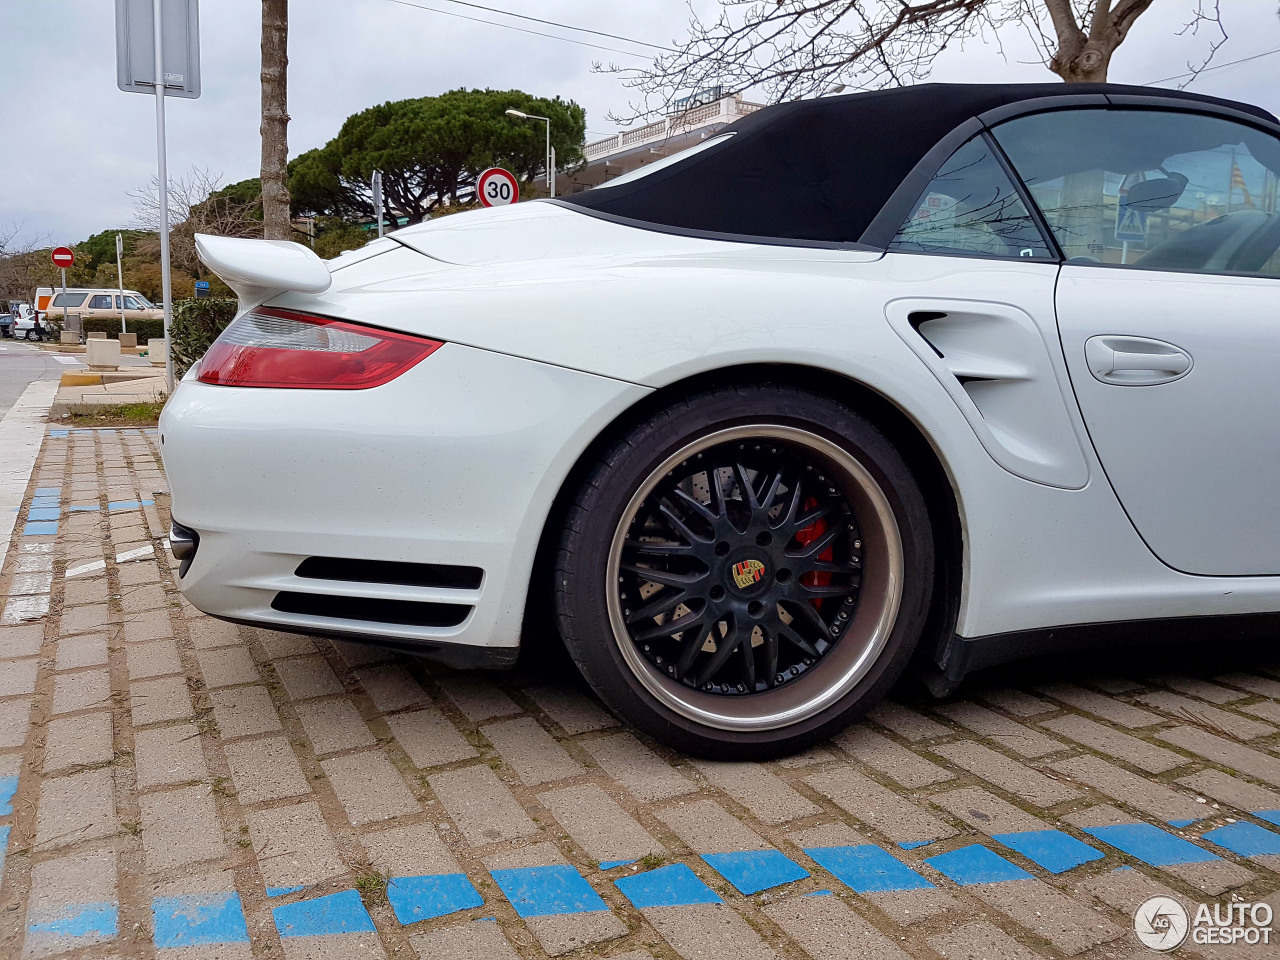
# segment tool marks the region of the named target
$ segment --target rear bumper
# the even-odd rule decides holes
[[[393,382],[371,390],[335,391],[230,388],[183,381],[167,405],[160,422],[162,453],[171,488],[173,520],[199,540],[180,579],[181,590],[194,607],[217,617],[255,625],[389,644],[466,665],[514,660],[534,555],[550,505],[577,457],[607,423],[647,391],[635,385],[448,343]],[[401,575],[402,570],[478,568],[479,577]],[[382,562],[357,566],[354,576],[329,563],[298,570],[309,558]]]

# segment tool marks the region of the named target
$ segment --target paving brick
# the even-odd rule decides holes
[[[519,707],[510,698],[491,682],[480,678],[463,675],[451,675],[442,687],[449,698],[467,718],[476,723],[489,719],[521,712]]]
[[[575,776],[583,772],[583,768],[530,716],[483,726],[480,732],[489,740],[525,784],[535,786]]]
[[[436,827],[430,823],[416,823],[363,834],[361,841],[368,851],[373,869],[391,877],[426,876],[460,873],[459,865],[446,845],[439,837]]]
[[[395,660],[397,656],[394,652],[386,648],[373,644],[333,640],[329,641],[350,669],[355,669],[373,664],[391,662]]]
[[[490,767],[477,765],[467,768],[435,774],[428,778],[429,785],[470,844],[479,845],[531,835],[539,830]]]
[[[698,786],[668,764],[627,731],[610,736],[581,742],[582,748],[588,752],[607,775],[621,784],[638,800],[645,802],[657,802],[696,791]]]
[[[65,608],[60,619],[59,630],[59,636],[65,636],[99,630],[110,622],[109,610],[105,603],[95,603]]]
[[[504,935],[498,923],[482,921],[469,922],[411,936],[410,941],[420,960],[520,960],[520,956]]]
[[[1006,915],[1033,933],[1048,940],[1066,955],[1073,956],[1100,944],[1109,942],[1123,936],[1125,931],[1108,920],[1098,912],[1081,905],[1040,880],[1030,879],[967,886],[965,890]]]
[[[130,683],[130,701],[132,720],[135,727],[192,717],[194,710],[185,677],[176,676]]]
[[[243,643],[237,625],[206,616],[199,616],[186,620],[187,631],[193,645],[197,650],[210,649],[225,646],[237,645]]]
[[[1079,782],[1085,783],[1130,806],[1165,821],[1196,820],[1208,814],[1203,804],[1197,804],[1193,798],[1176,792],[1161,784],[1131,773],[1095,757],[1086,755],[1052,763],[1053,769]]]
[[[1193,727],[1180,726],[1157,734],[1161,740],[1197,754],[1211,761],[1257,778],[1276,786],[1280,786],[1280,759],[1263,754],[1253,749]]]
[[[28,928],[22,955],[24,959],[55,955],[114,939],[119,929],[115,906],[118,900],[116,856],[110,848],[78,852],[36,863],[32,868],[32,881],[26,921]]]
[[[914,742],[946,735],[953,732],[946,727],[912,710],[890,701],[883,701],[867,714],[868,719],[910,741]]]
[[[1243,740],[1253,739],[1275,733],[1275,727],[1167,691],[1156,691],[1137,695],[1137,699],[1174,717],[1224,732],[1229,736]]]
[[[329,701],[296,704],[295,709],[318,756],[353,748],[373,745],[375,740],[364,721],[349,700],[341,699]]]
[[[1006,689],[983,692],[977,697],[987,704],[1019,717],[1031,717],[1059,709],[1056,705],[1019,690]]]
[[[215,804],[208,785],[201,784],[172,790],[145,794],[139,798],[143,845],[147,870],[156,872],[221,857],[226,853],[222,830],[217,821]]]
[[[369,751],[322,761],[321,765],[333,789],[352,823],[358,825],[419,812],[421,808],[398,771],[381,751]]]
[[[937,953],[948,960],[1036,960],[1042,955],[1014,939],[1000,929],[985,921],[977,920],[946,931],[929,938],[928,943]]]
[[[107,664],[108,650],[106,635],[83,635],[81,636],[59,639],[57,643],[56,669],[62,671]]]
[[[821,808],[800,795],[785,782],[759,764],[747,762],[724,762],[696,760],[695,765],[707,779],[749,810],[764,823],[779,824],[821,812]]]
[[[850,768],[838,768],[808,777],[805,782],[829,798],[851,815],[879,831],[895,843],[908,844],[937,840],[954,835],[956,831],[907,799],[901,797]]]
[[[78,579],[65,582],[63,593],[63,603],[66,608],[91,604],[106,604],[109,594],[109,585],[106,576]],[[68,557],[68,567],[78,562]]]
[[[1178,692],[1199,698],[1220,705],[1229,704],[1244,698],[1246,694],[1240,692],[1203,679],[1180,676],[1166,676],[1161,678],[1165,685]]]
[[[1151,897],[1161,895],[1181,899],[1176,892],[1133,867],[1120,867],[1081,881],[1079,886],[1101,902],[1130,915],[1143,902]]]
[[[591,859],[604,862],[638,859],[648,854],[664,852],[662,846],[596,784],[585,784],[546,792],[539,795],[539,800]]]
[[[312,936],[298,936],[282,938],[281,951],[285,960],[385,960],[386,953],[376,933],[365,931],[356,933],[342,933]]]
[[[967,741],[951,742],[932,747],[932,751],[1005,791],[1016,795],[1038,806],[1045,807],[1080,797],[1079,791],[1034,769],[1015,761],[981,744]]]
[[[15,700],[0,704],[0,748],[19,748],[25,742],[30,722],[31,700]]]
[[[931,801],[977,829],[991,835],[1040,830],[1045,829],[1046,824],[1022,810],[980,788],[970,787],[931,796]]]
[[[150,640],[172,638],[175,633],[167,610],[160,609],[148,611],[132,615],[124,622],[124,636],[127,643],[144,642]]]
[[[424,709],[397,714],[387,717],[387,722],[395,738],[415,766],[425,768],[477,757],[478,753],[454,726],[434,706]]]
[[[387,664],[356,670],[355,675],[360,684],[373,701],[378,711],[385,714],[421,704],[427,701],[427,695],[421,686],[401,665]]]
[[[1035,758],[1064,749],[1062,744],[1001,715],[975,704],[959,702],[940,705],[936,708],[939,712],[982,736],[987,737],[999,745],[1024,757]]]
[[[37,659],[29,659],[0,661],[0,697],[16,696],[34,693],[35,691],[39,663]]]
[[[28,625],[0,627],[0,660],[38,656],[43,643],[44,628],[43,624],[32,624]]]
[[[168,602],[167,596],[162,586],[157,583],[152,583],[124,587],[121,592],[121,605],[126,616],[149,610],[166,607]]]
[[[129,676],[133,680],[146,679],[178,673],[182,673],[182,666],[176,643],[170,638],[127,645],[126,651]]]
[[[1215,678],[1220,682],[1234,686],[1251,693],[1276,699],[1280,699],[1280,680],[1275,680],[1246,673],[1234,673]]]
[[[313,801],[256,811],[245,811],[245,817],[264,882],[268,888],[312,885],[328,879],[344,875],[346,871],[320,810]]]
[[[224,749],[239,803],[247,805],[309,794],[311,789],[300,765],[288,741],[277,736],[263,739],[227,744]]]
[[[103,669],[66,674],[60,674],[55,677],[52,710],[54,714],[70,713],[92,708],[102,708],[109,705],[111,700],[110,678],[107,670]]]
[[[110,760],[114,756],[112,715],[106,711],[53,720],[48,726],[44,757],[44,770],[45,774],[54,773],[69,767],[102,763]]]
[[[658,812],[658,816],[677,834],[684,843],[697,853],[711,853],[770,849],[770,845],[744,824],[729,814],[718,804],[710,800],[700,800],[671,806]]]
[[[342,693],[344,688],[323,657],[316,655],[274,661],[274,666],[290,698],[296,702]]]
[[[855,726],[844,731],[833,739],[836,744],[863,763],[883,773],[904,786],[914,788],[954,779],[954,774],[928,761],[890,739],[864,726]]]
[[[46,779],[41,782],[36,831],[36,851],[43,851],[112,835],[118,828],[114,796],[114,781],[112,771],[104,768],[77,773],[54,779]]]
[[[1163,773],[1188,763],[1188,758],[1082,717],[1070,715],[1042,722],[1044,726],[1063,736],[1153,774]]]
[[[141,730],[135,734],[135,760],[137,771],[137,784],[140,789],[183,783],[204,778],[208,773],[201,746],[199,731],[190,722],[174,726]]]
[[[525,688],[523,692],[534,700],[540,708],[568,734],[573,735],[618,726],[618,721],[589,697],[570,688],[562,686],[533,686]]]
[[[259,686],[248,686],[232,689],[210,691],[215,718],[221,738],[228,739],[278,731],[283,729],[267,688]]]
[[[218,688],[260,682],[260,677],[257,668],[247,648],[239,646],[209,650],[198,650],[195,655],[207,688]]]
[[[675,951],[689,960],[708,960],[730,955],[737,960],[777,960],[777,955],[740,916],[724,904],[695,904],[689,906],[655,907],[645,909],[641,912]]]
[[[853,911],[835,896],[800,896],[766,906],[763,912],[780,927],[812,957],[828,960],[908,960],[909,954]]]
[[[262,645],[269,660],[273,661],[284,658],[309,655],[318,652],[315,643],[308,637],[301,634],[262,629],[258,628],[250,631]]]
[[[1280,702],[1273,700],[1265,700],[1257,703],[1245,705],[1239,708],[1244,712],[1269,722],[1280,725]]]
[[[146,561],[128,562],[117,566],[117,576],[119,583],[123,586],[129,586],[159,584],[161,580],[160,569],[158,563]]]
[[[1037,691],[1071,706],[1127,728],[1140,728],[1161,722],[1161,718],[1157,715],[1117,699],[1113,696],[1092,691],[1072,684],[1062,683],[1037,687]]]
[[[1280,810],[1280,793],[1252,784],[1216,770],[1207,769],[1177,780],[1179,784],[1240,810],[1252,812],[1257,811]]]

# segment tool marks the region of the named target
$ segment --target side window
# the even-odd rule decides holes
[[[1005,257],[1049,258],[1053,257],[1039,229],[1001,165],[992,154],[984,138],[976,137],[957,150],[927,186],[915,205],[911,214],[888,247],[892,251],[934,252]]]
[[[100,294],[92,296],[89,305],[89,309],[111,309],[112,305],[112,298],[110,295]]]
[[[54,299],[51,306],[62,308],[72,308],[82,306],[85,299],[85,294],[58,294]]]
[[[1277,211],[1277,176],[1280,172],[1280,139],[1232,120],[1174,111],[1095,108],[1053,112],[1018,118],[994,128],[994,135],[1045,216],[1066,256],[1072,260],[1168,271],[1222,273],[1280,277],[1280,215]]]

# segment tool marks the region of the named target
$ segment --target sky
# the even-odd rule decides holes
[[[0,126],[7,148],[0,151],[0,237],[16,226],[26,243],[74,243],[100,230],[134,225],[136,219],[129,193],[144,187],[157,170],[153,97],[119,91],[116,86],[113,0],[0,0],[0,33],[6,52],[0,88]],[[348,115],[383,101],[432,95],[460,87],[518,88],[538,96],[560,95],[586,107],[589,142],[617,131],[606,115],[625,112],[632,95],[615,76],[591,72],[595,61],[643,66],[645,59],[467,20],[421,8],[427,6],[643,54],[644,47],[564,31],[473,10],[441,0],[295,0],[290,4],[289,139],[291,157],[332,139]],[[200,166],[227,183],[258,175],[260,0],[202,0],[200,12],[202,97],[167,101],[168,163],[171,177]],[[477,0],[489,6],[665,45],[686,36],[690,8],[714,14],[715,0]],[[1206,34],[1177,36],[1197,0],[1159,0],[1139,20],[1111,64],[1113,82],[1150,83],[1184,72],[1209,49]],[[1008,31],[997,45],[990,37],[952,46],[937,61],[932,80],[959,82],[1042,82],[1055,80],[1017,31]],[[1189,90],[1251,102],[1280,114],[1280,53],[1204,73]],[[1221,0],[1228,37],[1214,63],[1224,63],[1280,48],[1276,0]]]

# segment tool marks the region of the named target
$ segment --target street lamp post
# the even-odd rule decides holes
[[[549,118],[530,114],[514,109],[508,109],[504,112],[508,115],[523,119],[538,120],[546,123],[546,165],[549,196],[554,199],[555,193],[555,154],[551,144],[551,122]]]

